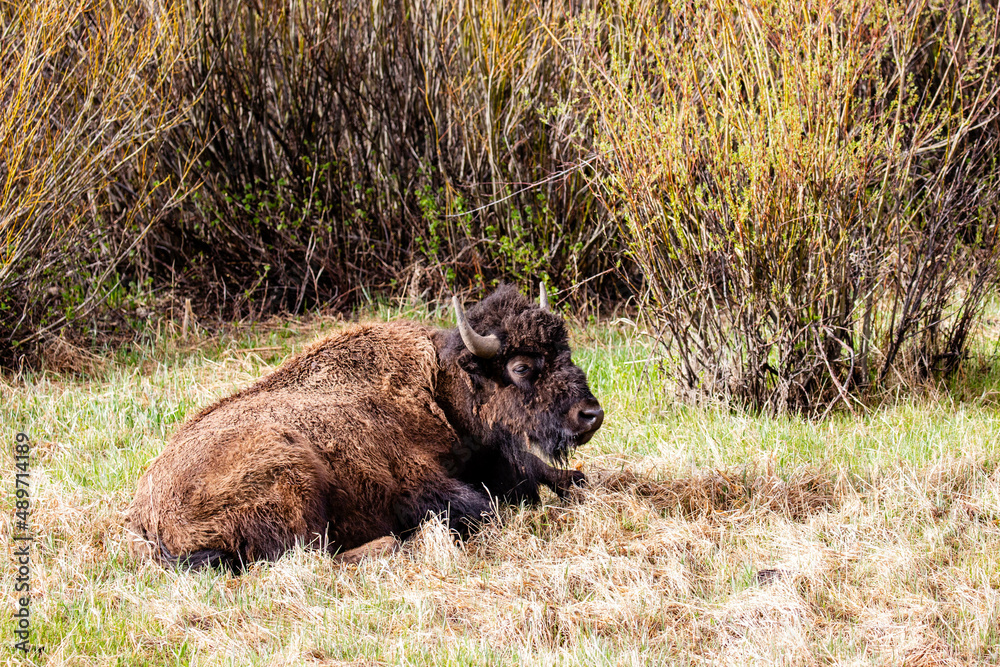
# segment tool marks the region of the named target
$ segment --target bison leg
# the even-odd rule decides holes
[[[492,494],[498,496],[506,502],[516,504],[521,502],[534,503],[539,501],[538,487],[541,483],[549,487],[561,498],[565,498],[572,488],[583,485],[587,480],[580,471],[559,469],[548,464],[532,453],[517,449],[491,462],[490,473],[484,482]]]
[[[455,484],[461,488],[460,492],[453,495],[448,504],[447,510],[449,521],[449,526],[457,531],[463,539],[467,538],[472,531],[482,524],[485,519],[493,514],[493,507],[488,496],[481,492],[474,490],[463,483],[455,481]]]
[[[185,570],[197,571],[206,568],[214,568],[218,567],[227,570],[232,574],[237,575],[242,574],[245,569],[246,565],[241,558],[225,551],[210,549],[196,551],[179,556],[173,556],[160,541],[158,559],[164,566],[175,567]]]
[[[558,469],[539,460],[539,464],[545,468],[544,472],[543,483],[551,489],[561,498],[566,498],[572,489],[581,487],[586,485],[586,477],[582,472],[572,469]]]
[[[359,547],[337,554],[334,558],[339,562],[345,564],[355,564],[367,557],[376,557],[381,555],[394,553],[399,547],[399,541],[393,536],[388,536],[373,540]]]
[[[523,451],[519,453],[518,460],[515,464],[522,479],[514,491],[530,489],[530,493],[522,493],[522,497],[516,497],[517,501],[522,499],[536,502],[539,500],[537,488],[540,483],[546,485],[561,498],[567,497],[571,490],[586,483],[586,476],[577,470],[556,468],[550,465],[534,454]]]
[[[489,516],[493,509],[488,496],[484,493],[461,481],[451,478],[440,478],[433,483],[413,494],[401,496],[394,511],[397,519],[398,533],[405,538],[414,533],[422,521],[430,515],[446,515],[450,527],[458,532],[464,540],[483,520],[484,516]]]

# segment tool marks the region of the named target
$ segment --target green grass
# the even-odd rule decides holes
[[[11,443],[19,429],[32,435],[33,530],[37,540],[32,570],[34,640],[48,649],[27,664],[111,665],[488,664],[980,664],[1000,661],[1000,440],[999,377],[976,358],[953,384],[818,421],[754,416],[713,406],[680,406],[652,362],[647,345],[628,324],[591,326],[574,330],[574,357],[607,410],[606,426],[576,457],[593,484],[572,503],[549,497],[540,507],[504,509],[502,524],[490,525],[460,548],[433,521],[399,553],[346,567],[317,552],[297,551],[237,578],[209,571],[188,575],[129,558],[121,519],[139,475],[186,416],[276,367],[288,355],[341,324],[333,319],[269,321],[181,343],[172,327],[141,345],[86,360],[90,374],[37,373],[0,379],[0,440]],[[448,325],[446,312],[384,303],[371,310],[377,318],[408,316]],[[14,459],[10,447],[3,447],[4,535],[12,533]],[[16,665],[9,616],[5,614],[3,660]],[[995,331],[986,328],[975,351],[987,359]],[[16,606],[9,575],[2,591],[5,610]],[[760,583],[759,570],[781,569],[774,583]]]

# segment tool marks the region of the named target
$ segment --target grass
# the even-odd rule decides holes
[[[1000,378],[983,370],[954,384],[853,414],[843,411],[822,422],[735,414],[716,406],[679,406],[671,401],[657,370],[636,362],[650,356],[642,338],[626,325],[589,326],[574,331],[576,358],[608,412],[604,429],[576,457],[593,484],[572,503],[550,497],[539,507],[502,509],[502,520],[457,547],[439,522],[430,522],[400,553],[346,567],[317,552],[296,551],[238,577],[212,572],[185,574],[129,559],[121,521],[138,476],[187,414],[251,381],[341,322],[315,318],[273,321],[182,342],[173,325],[140,345],[79,362],[89,373],[40,373],[0,379],[0,441],[12,443],[17,430],[33,436],[33,641],[47,648],[27,664],[77,665],[602,664],[859,664],[952,665],[1000,663],[1000,414],[996,399]],[[383,304],[372,311],[378,318],[408,316],[449,324],[445,312]],[[11,533],[14,458],[3,447],[4,537]],[[3,660],[18,665],[7,619],[3,622]],[[17,601],[6,576],[2,607],[13,610]],[[997,332],[985,329],[979,349],[988,355]]]

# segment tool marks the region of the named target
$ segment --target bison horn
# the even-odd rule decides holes
[[[544,283],[540,283],[539,288],[540,295],[539,298],[539,305],[542,310],[549,310],[549,304],[546,287]]]
[[[453,305],[456,313],[457,325],[463,341],[468,350],[477,356],[486,359],[493,358],[500,349],[500,341],[496,335],[483,336],[479,334],[469,325],[457,296],[453,296]]]

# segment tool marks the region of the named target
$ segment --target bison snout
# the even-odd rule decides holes
[[[599,403],[596,399],[590,398],[578,402],[571,407],[568,414],[568,426],[577,438],[580,445],[586,443],[601,426],[604,418],[604,412]]]

